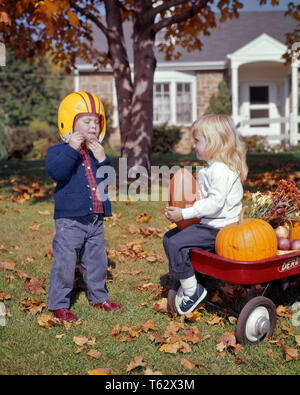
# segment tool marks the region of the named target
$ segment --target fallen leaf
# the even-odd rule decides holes
[[[39,209],[38,214],[42,215],[47,216],[51,215],[51,212],[48,210],[40,210]]]
[[[157,302],[153,305],[152,310],[156,312],[160,312],[166,314],[168,314],[167,305],[167,298],[162,298],[161,300]]]
[[[97,351],[99,350],[92,349],[86,354],[89,356],[94,358],[99,359],[101,355],[101,352]]]
[[[127,367],[126,372],[128,372],[138,367],[142,367],[147,365],[145,364],[147,363],[143,362],[143,356],[141,355],[137,356],[136,356],[133,361],[128,364]]]
[[[45,281],[45,278],[39,278],[31,277],[27,277],[25,280],[24,287],[27,292],[34,294],[45,294],[46,292],[42,287]]]
[[[35,315],[41,312],[44,306],[45,307],[46,306],[44,302],[34,297],[30,296],[25,298],[20,302],[20,303],[24,305],[21,309],[23,311],[24,311],[28,310],[30,314]]]
[[[110,368],[95,368],[97,369],[89,370],[88,371],[88,375],[115,375],[115,372]]]
[[[5,292],[0,291],[0,300],[7,300],[11,299],[11,295],[7,294],[3,293]]]
[[[31,226],[29,226],[29,229],[33,231],[35,231],[39,230],[40,224],[38,223],[34,220]]]
[[[142,213],[140,214],[136,217],[136,221],[142,224],[143,223],[149,223],[152,219],[153,218],[145,213]]]
[[[138,330],[143,330],[141,331],[148,332],[150,330],[157,330],[157,328],[156,328],[154,320],[149,320],[145,322],[138,327]]]
[[[147,366],[144,374],[147,375],[163,375],[163,373],[159,371],[153,371],[148,367]]]
[[[53,326],[63,326],[63,325],[62,321],[51,315],[53,314],[49,314],[45,315],[42,315],[37,318],[39,325],[45,328],[49,329]]]
[[[287,308],[281,305],[279,305],[276,310],[277,315],[280,316],[288,318],[292,318],[293,316],[293,312]]]
[[[174,354],[178,352],[187,353],[192,351],[188,343],[187,343],[183,341],[177,341],[179,342],[171,343],[167,343],[162,345],[159,350],[164,352]]]
[[[192,361],[188,359],[184,358],[182,358],[181,361],[181,365],[190,370],[192,370],[196,367],[200,367],[205,365],[204,364],[201,360],[201,362]]]
[[[82,346],[86,343],[88,342],[88,338],[80,335],[79,336],[75,336],[73,337],[73,341],[76,345],[81,346]]]
[[[3,262],[0,262],[0,270],[14,270],[15,266],[15,262],[11,261],[13,260],[8,259]]]
[[[298,359],[298,351],[295,349],[288,346],[285,346],[286,357],[285,359],[286,361],[290,361],[294,359]]]

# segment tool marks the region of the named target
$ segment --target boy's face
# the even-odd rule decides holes
[[[100,131],[100,120],[98,115],[94,114],[81,114],[76,118],[74,128],[74,133],[79,132],[85,136],[87,141],[93,140],[98,138]]]

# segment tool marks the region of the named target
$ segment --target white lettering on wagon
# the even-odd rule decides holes
[[[291,270],[299,266],[300,264],[300,260],[298,256],[297,258],[291,259],[285,262],[279,267],[278,266],[278,271],[281,272],[282,272],[286,271]]]

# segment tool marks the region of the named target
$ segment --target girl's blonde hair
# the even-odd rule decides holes
[[[213,159],[221,161],[234,171],[239,174],[242,182],[246,180],[248,169],[246,161],[246,144],[241,140],[240,136],[236,130],[232,120],[230,116],[222,114],[212,114],[203,116],[192,124],[192,130],[193,134],[201,134],[205,139],[206,143],[205,148],[207,161]]]

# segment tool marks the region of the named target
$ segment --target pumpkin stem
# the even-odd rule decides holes
[[[242,209],[239,215],[239,217],[238,224],[240,225],[244,224],[244,215],[246,208],[247,207],[242,207]]]

